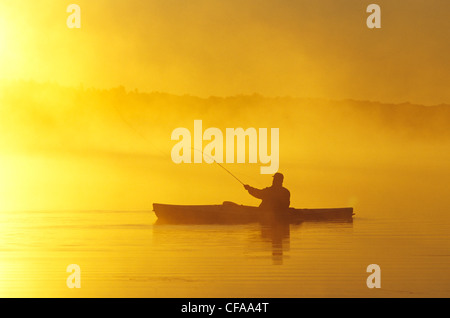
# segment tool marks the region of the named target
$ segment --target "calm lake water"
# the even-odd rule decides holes
[[[2,212],[0,216],[0,297],[450,297],[450,222],[441,219],[417,218],[408,220],[392,218],[366,218],[356,215],[353,223],[304,223],[279,230],[263,227],[259,224],[233,226],[221,225],[157,225],[153,212],[107,211],[74,211],[66,212],[51,211],[45,212]],[[365,270],[369,264],[378,264],[381,268],[381,289],[370,289],[365,285],[368,274]],[[66,285],[67,274],[66,269],[69,264],[78,264],[81,269],[81,289],[69,289]]]

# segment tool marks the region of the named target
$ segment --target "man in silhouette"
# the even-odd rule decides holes
[[[283,183],[284,177],[281,173],[275,173],[273,176],[273,182],[271,187],[267,187],[263,189],[257,189],[252,187],[248,185],[244,185],[244,188],[248,191],[250,195],[262,200],[260,208],[274,211],[285,210],[289,209],[290,203],[290,191],[283,187]]]

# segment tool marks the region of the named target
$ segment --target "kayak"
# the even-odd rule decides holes
[[[298,223],[306,221],[352,221],[354,213],[352,207],[336,208],[322,208],[304,209],[290,208],[283,211],[265,211],[258,207],[241,205],[227,201],[220,205],[176,205],[153,203],[153,210],[157,217],[159,223],[192,224],[241,224],[259,222],[267,222],[282,221],[292,223]]]

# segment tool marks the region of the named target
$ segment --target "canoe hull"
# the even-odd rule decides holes
[[[259,222],[285,221],[291,223],[299,223],[305,221],[352,221],[353,214],[353,208],[349,207],[345,208],[300,209],[290,208],[286,211],[272,212],[264,211],[257,207],[240,205],[230,202],[225,202],[221,205],[174,205],[153,203],[153,210],[158,218],[158,222],[163,223],[192,224],[241,224]]]

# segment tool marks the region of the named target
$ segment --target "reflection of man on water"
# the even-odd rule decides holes
[[[261,208],[273,210],[284,210],[290,207],[290,191],[283,187],[283,183],[284,177],[281,173],[275,173],[273,177],[273,182],[271,187],[267,187],[263,189],[257,189],[252,187],[248,185],[244,185],[244,188],[253,196],[257,198],[263,200],[259,207]]]

